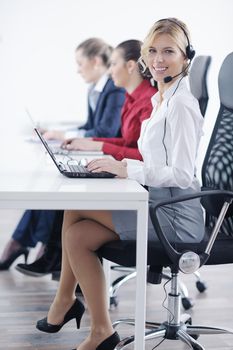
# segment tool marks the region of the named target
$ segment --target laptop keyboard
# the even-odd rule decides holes
[[[104,172],[94,173],[90,172],[86,167],[78,164],[66,164],[60,163],[59,166],[60,170],[65,176],[72,177],[91,178],[112,178],[116,176],[117,175],[108,172]]]
[[[66,164],[66,165],[71,172],[82,173],[89,173],[89,172],[86,167],[80,165],[74,164]]]

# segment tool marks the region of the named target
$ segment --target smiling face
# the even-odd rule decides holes
[[[163,33],[164,34],[157,35],[148,50],[147,55],[147,59],[146,57],[148,67],[154,79],[161,85],[165,84],[163,79],[168,76],[174,76],[180,73],[185,67],[187,61],[183,53],[175,42],[169,34]],[[166,87],[167,86],[171,85],[176,79],[181,78],[179,74],[178,77],[173,79],[171,83],[166,83]]]

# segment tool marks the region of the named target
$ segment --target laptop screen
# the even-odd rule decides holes
[[[40,139],[47,151],[53,160],[55,164],[58,168],[60,170],[59,164],[58,163],[53,153],[48,144],[44,138],[36,127],[34,127],[34,130]]]

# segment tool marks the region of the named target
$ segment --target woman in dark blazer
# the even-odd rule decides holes
[[[109,75],[110,59],[112,48],[102,40],[97,38],[91,38],[79,44],[75,51],[75,58],[77,66],[77,72],[81,75],[85,82],[89,84],[88,95],[88,115],[85,124],[77,128],[63,132],[55,130],[48,130],[43,132],[44,137],[48,139],[57,139],[62,141],[69,137],[115,137],[119,136],[121,121],[121,109],[125,99],[125,89],[115,86]]]
[[[120,120],[121,116],[120,112],[125,98],[125,91],[122,89],[115,86],[111,78],[109,78],[106,83],[103,90],[100,95],[97,103],[95,111],[93,111],[89,103],[88,106],[88,117],[87,121],[84,125],[79,128],[80,131],[85,130],[84,137],[112,137],[111,135],[115,135],[113,137],[118,137],[120,134]]]
[[[55,139],[63,141],[68,137],[116,137],[120,136],[121,114],[121,109],[125,99],[125,90],[115,86],[108,73],[110,62],[110,56],[112,52],[112,48],[101,39],[97,38],[91,38],[81,43],[75,50],[75,57],[79,74],[81,75],[85,82],[89,84],[88,97],[88,114],[86,123],[81,127],[63,132],[56,130],[43,130],[43,134],[46,139]],[[23,215],[12,236],[4,248],[0,261],[0,270],[7,270],[11,265],[19,256],[23,255],[26,263],[29,251],[27,247],[35,247],[38,242],[42,242],[42,248],[46,245],[50,233],[54,229],[54,220],[61,215],[55,211],[37,210],[27,210]]]

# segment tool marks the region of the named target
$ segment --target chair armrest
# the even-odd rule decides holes
[[[182,202],[197,198],[212,197],[222,202],[224,207],[224,215],[221,214],[222,216],[219,228],[220,227],[229,206],[233,200],[233,192],[229,191],[221,190],[206,190],[198,192],[193,194],[175,197],[169,200],[160,201],[158,204],[153,207],[150,207],[150,211],[151,219],[158,237],[171,261],[177,266],[182,253],[179,252],[171,245],[166,236],[161,228],[158,218],[158,209],[166,205],[175,203]],[[199,255],[200,259],[200,266],[204,264],[208,258],[210,251],[215,240],[219,230],[215,234],[214,239],[211,235],[211,243],[208,250]]]

